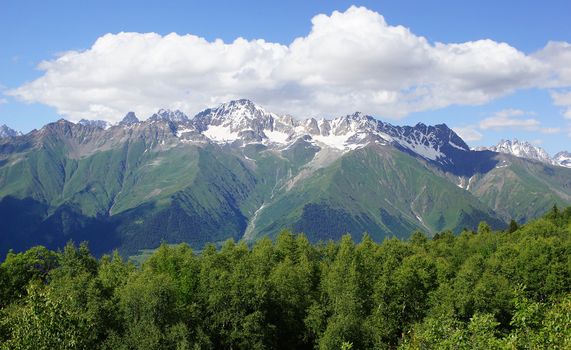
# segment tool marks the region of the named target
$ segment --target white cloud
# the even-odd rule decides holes
[[[497,112],[490,117],[483,119],[479,124],[480,128],[484,130],[488,129],[499,130],[508,128],[515,129],[537,130],[541,124],[538,120],[531,118],[525,119],[519,118],[527,113],[517,109],[505,109]]]
[[[534,118],[522,118],[536,114],[533,112],[528,112],[518,109],[505,109],[497,112],[491,116],[480,121],[479,124],[480,129],[485,130],[490,129],[495,130],[512,129],[512,130],[516,129],[530,131],[535,131],[547,134],[552,134],[560,132],[560,128],[554,127],[542,127],[541,122]]]
[[[0,105],[5,104],[9,103],[7,102],[9,101],[5,98],[0,98]]]
[[[483,138],[483,134],[477,130],[477,127],[473,125],[468,125],[470,126],[460,127],[456,127],[452,128],[454,132],[455,132],[465,141],[478,141],[482,139]]]
[[[552,88],[568,88],[571,84],[571,44],[566,42],[549,42],[544,48],[533,55],[535,57],[549,65],[552,71],[550,78],[546,81],[545,86]],[[564,107],[562,114],[566,119],[571,119],[571,91],[564,92],[558,91],[552,91],[551,93],[552,99],[555,105]]]
[[[555,134],[561,132],[561,128],[555,127],[541,127],[543,128],[539,128],[538,131],[545,134]]]
[[[43,62],[38,66],[45,73],[39,78],[9,92],[27,102],[39,102],[52,106],[70,119],[95,118],[116,121],[127,111],[134,110],[142,118],[161,107],[178,108],[191,115],[206,107],[235,98],[249,98],[278,113],[291,113],[299,117],[311,115],[339,115],[357,110],[385,117],[400,118],[412,112],[441,108],[451,105],[471,105],[484,103],[519,89],[546,85],[548,80],[556,81],[559,87],[567,80],[566,43],[549,43],[544,50],[532,55],[526,55],[506,43],[484,40],[453,44],[431,43],[402,26],[390,26],[380,14],[361,7],[351,7],[347,11],[314,16],[310,33],[286,45],[257,40],[249,41],[239,38],[229,44],[219,40],[211,41],[192,35],[171,34],[163,36],[153,33],[124,33],[103,35],[86,51],[70,51],[53,60]]]
[[[546,81],[545,85],[551,87],[563,87],[571,85],[571,44],[566,42],[556,42],[550,41],[544,48],[532,55],[534,57],[547,64],[551,69],[551,74],[550,79]]]
[[[527,112],[520,109],[508,108],[509,109],[505,109],[495,112],[493,116],[497,118],[504,118],[517,117],[525,115],[532,115],[536,113],[531,112]]]
[[[528,117],[536,114],[536,113],[513,108],[509,108],[495,112],[490,116],[481,120],[478,124],[474,124],[452,128],[461,138],[468,142],[481,140],[484,136],[482,131],[489,130],[520,130],[537,132],[545,134],[553,134],[562,132],[561,128],[555,127],[543,127],[537,119]],[[540,144],[541,139],[537,139],[533,142]]]
[[[56,107],[58,112],[73,119],[90,118],[117,120],[127,111],[134,110],[144,117],[161,107],[177,108],[188,111],[195,111],[223,100],[246,95],[256,87],[261,90],[274,88],[275,82],[267,77],[288,48],[276,44],[238,39],[228,45],[219,40],[210,42],[196,36],[171,34],[163,37],[157,34],[121,33],[116,35],[108,34],[98,39],[90,49],[82,52],[66,52],[55,60],[42,62],[39,67],[46,72],[42,77],[10,92],[26,101],[39,102]]]
[[[570,119],[571,119],[571,91],[563,92],[557,92],[555,91],[551,93],[551,96],[555,105],[564,107],[564,111],[562,113],[565,118]]]

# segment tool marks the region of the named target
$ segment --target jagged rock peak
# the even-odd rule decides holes
[[[151,116],[149,120],[152,121],[169,121],[175,123],[185,123],[189,121],[188,116],[179,110],[174,111],[167,109],[160,109],[159,111]]]
[[[443,145],[447,143],[453,147],[460,150],[469,151],[470,149],[469,147],[460,136],[459,136],[450,128],[445,124],[428,125],[428,126],[422,123],[418,123],[414,128],[421,131],[428,139],[437,140]]]
[[[263,118],[274,115],[272,113],[268,113],[264,108],[247,99],[238,99],[240,100],[235,100],[222,104],[218,107],[212,110],[214,112],[213,118],[216,119],[221,117],[233,119],[239,121],[243,119],[247,119],[249,120]]]
[[[122,125],[132,125],[138,123],[139,123],[139,119],[136,116],[134,112],[130,111],[131,112],[128,112],[119,124]]]
[[[274,130],[275,122],[279,117],[275,114],[266,112],[262,107],[245,98],[224,103],[215,108],[207,109],[197,114],[193,119],[193,123],[197,130],[202,131],[224,128],[230,133],[252,132],[261,137],[264,130]]]

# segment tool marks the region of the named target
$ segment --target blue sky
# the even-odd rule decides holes
[[[571,128],[570,95],[571,47],[564,45],[571,42],[571,2],[567,1],[261,1],[54,1],[0,0],[0,123],[25,132],[63,116],[72,120],[89,116],[114,120],[132,108],[144,119],[152,108],[179,108],[189,113],[228,98],[247,97],[279,113],[292,113],[298,117],[343,114],[355,108],[396,124],[445,123],[461,132],[471,146],[495,144],[500,138],[517,138],[538,143],[552,154],[563,149],[571,150]],[[259,78],[243,77],[235,85],[219,77],[230,72],[190,70],[183,66],[180,75],[174,70],[162,75],[145,72],[144,67],[160,67],[160,63],[184,66],[184,61],[170,59],[176,55],[188,57],[191,66],[203,67],[210,58],[192,56],[198,53],[210,53],[214,61],[228,51],[232,55],[244,55],[243,60],[221,59],[216,64],[235,65],[240,74],[253,74]],[[156,59],[129,75],[109,68],[109,57],[122,60],[121,44],[129,51],[128,60],[149,54]],[[122,32],[156,33],[160,36],[105,37],[106,52],[100,55],[81,54],[92,49],[98,38]],[[353,57],[342,40],[370,38],[369,46],[354,46]],[[422,73],[426,56],[440,60],[425,69],[431,73],[415,81],[414,69]],[[216,38],[230,45],[239,36],[247,43],[238,43],[228,50],[217,51]],[[41,61],[55,61],[60,56],[73,63],[61,62],[37,68]],[[468,55],[481,58],[473,61],[457,54],[458,49],[468,50]],[[204,38],[204,43],[187,39],[186,34]],[[296,37],[306,39],[295,48],[291,46]],[[101,72],[95,78],[85,74],[83,70]],[[219,78],[209,80],[206,72],[216,73]],[[491,39],[486,45],[471,45],[484,39]],[[329,63],[323,51],[337,57]],[[416,60],[409,57],[419,50],[423,51]],[[372,78],[365,83],[362,79],[369,71]],[[551,40],[560,44],[545,50]],[[153,84],[153,89],[142,89],[139,85]],[[348,11],[352,5],[368,9]],[[326,15],[316,22],[311,19],[320,14]],[[371,36],[358,36],[372,28]],[[189,51],[178,51],[183,45],[189,45]],[[187,95],[174,93],[179,86]],[[100,96],[94,85],[106,91]],[[401,45],[411,45],[408,50],[400,50]],[[186,81],[171,82],[179,76]],[[398,26],[407,28],[408,32],[399,31]],[[263,44],[250,41],[263,38]]]

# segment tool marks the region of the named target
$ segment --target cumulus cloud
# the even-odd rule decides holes
[[[534,57],[547,64],[548,64],[551,69],[551,74],[550,79],[546,81],[545,85],[551,87],[563,87],[571,85],[571,44],[566,42],[558,42],[550,41],[544,48],[533,54]]]
[[[522,118],[536,114],[532,112],[528,112],[518,109],[505,109],[495,113],[491,116],[480,121],[479,125],[480,129],[485,130],[489,129],[496,130],[501,130],[506,129],[517,130],[536,131],[548,134],[558,133],[561,128],[547,127],[542,127],[541,122],[534,118]]]
[[[559,106],[564,107],[563,114],[565,118],[570,119],[571,119],[571,91],[566,91],[568,92],[552,92],[551,95],[555,105]]]
[[[534,130],[538,128],[541,123],[537,120],[532,118],[525,119],[520,117],[526,114],[524,111],[516,109],[507,109],[496,112],[493,116],[484,119],[479,123],[480,128],[484,130],[488,129],[499,130],[508,128],[515,129],[519,129]]]
[[[571,44],[566,42],[549,42],[543,49],[535,53],[533,56],[544,62],[550,67],[552,72],[551,75],[544,85],[551,88],[568,88],[571,84]],[[571,91],[552,91],[551,94],[552,99],[555,105],[563,107],[562,113],[565,118],[571,119]]]
[[[127,111],[132,110],[144,118],[160,107],[177,108],[189,114],[231,99],[249,98],[278,113],[289,113],[299,117],[318,115],[336,115],[360,111],[388,118],[401,118],[412,112],[442,108],[451,105],[471,105],[482,104],[520,89],[541,86],[563,87],[568,80],[568,43],[550,43],[541,51],[528,56],[510,45],[489,40],[481,40],[462,43],[433,43],[403,27],[388,24],[382,15],[362,7],[352,7],[344,12],[334,12],[330,15],[319,14],[313,18],[311,31],[287,45],[239,38],[229,44],[219,40],[211,41],[189,34],[185,35],[171,34],[164,36],[153,33],[123,33],[102,35],[88,50],[65,52],[55,59],[43,62],[38,66],[44,72],[41,77],[8,92],[24,101],[38,102],[55,107],[62,114],[71,119],[94,118],[116,121]]]
[[[482,139],[486,130],[492,130],[496,131],[503,130],[519,130],[531,132],[538,132],[544,134],[555,134],[563,131],[558,127],[544,127],[540,121],[533,117],[536,113],[513,108],[509,108],[495,112],[490,116],[483,119],[477,124],[473,124],[465,126],[453,127],[452,129],[461,137],[466,141],[478,141]]]

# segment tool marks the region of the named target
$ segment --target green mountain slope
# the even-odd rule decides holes
[[[256,219],[255,231],[250,238],[254,239],[265,234],[274,235],[285,226],[305,233],[314,240],[336,237],[348,232],[359,237],[365,230],[375,239],[391,236],[407,237],[413,230],[419,229],[431,233],[449,229],[458,231],[465,227],[474,228],[480,220],[487,220],[497,226],[503,224],[492,211],[471,194],[432,172],[429,168],[407,154],[394,149],[380,146],[376,146],[354,151],[345,155],[326,168],[321,169],[312,176],[289,189],[284,189],[282,194],[272,202],[266,204]]]
[[[452,146],[442,137],[452,135],[452,131],[441,125],[438,130],[423,125],[406,129],[410,140],[425,136],[448,150],[444,160],[425,158],[411,150],[416,147],[430,153],[428,138],[415,145],[390,143],[374,134],[364,136],[358,133],[342,142],[355,142],[351,146],[335,144],[337,135],[301,136],[280,144],[267,139],[262,141],[252,134],[259,125],[246,118],[236,118],[235,122],[246,122],[247,142],[214,142],[200,133],[202,126],[193,124],[175,125],[170,121],[158,119],[105,129],[59,121],[27,135],[0,141],[0,256],[10,249],[22,250],[39,243],[57,249],[71,239],[76,241],[89,240],[94,253],[100,254],[116,248],[129,255],[143,248],[154,248],[164,241],[171,243],[188,242],[196,247],[230,238],[252,241],[264,236],[273,237],[284,228],[305,232],[312,241],[335,239],[348,232],[358,239],[366,231],[377,241],[389,236],[407,237],[412,231],[419,230],[432,234],[444,230],[460,231],[464,228],[475,229],[482,219],[499,229],[512,218],[521,222],[539,216],[546,206],[571,204],[571,170],[492,152],[474,152],[458,147],[459,139]],[[358,125],[345,118],[331,125],[349,134],[353,128],[371,125],[371,119],[355,116]],[[400,129],[387,126],[397,136]],[[329,145],[319,141],[328,137]]]
[[[487,173],[475,175],[468,190],[500,215],[506,219],[512,218],[521,223],[540,216],[546,207],[550,207],[556,204],[562,206],[568,205],[571,201],[571,169],[553,166],[508,155],[499,154],[497,157],[499,161],[497,166]]]

